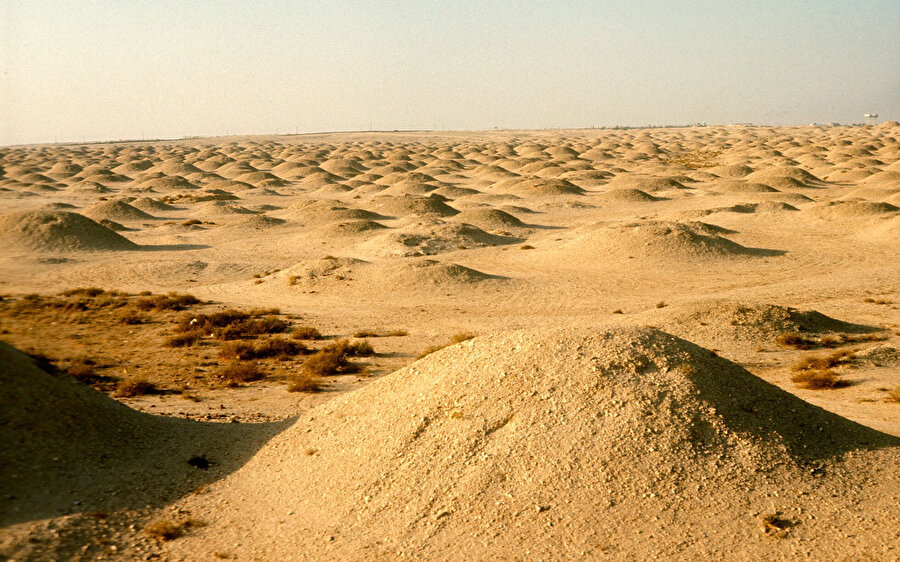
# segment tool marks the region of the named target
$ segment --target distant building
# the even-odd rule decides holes
[[[865,124],[868,125],[877,125],[878,123],[878,114],[870,113],[865,113],[864,116]]]

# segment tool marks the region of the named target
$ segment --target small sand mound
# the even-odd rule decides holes
[[[65,191],[68,193],[83,195],[92,194],[100,194],[109,193],[110,189],[99,183],[91,181],[82,181],[70,185]]]
[[[611,179],[605,186],[610,189],[633,189],[643,191],[651,194],[656,192],[677,189],[687,189],[684,185],[675,179],[666,177],[656,177],[637,174],[620,174]]]
[[[724,180],[718,180],[707,184],[705,188],[710,191],[717,191],[727,193],[757,193],[778,192],[778,190],[768,185],[752,182],[748,182],[741,180],[728,179]]]
[[[804,186],[815,185],[823,183],[820,179],[808,172],[800,168],[792,166],[775,166],[761,169],[749,174],[745,178],[747,181],[756,182],[775,187],[780,189],[785,184],[784,180],[794,180],[786,183],[787,185],[796,186]]]
[[[128,221],[151,220],[155,218],[151,215],[121,200],[112,200],[103,202],[88,208],[83,211],[84,215],[96,220],[108,219],[115,221]]]
[[[566,180],[554,179],[528,178],[523,180],[512,180],[514,183],[504,190],[508,193],[522,197],[538,197],[577,196],[583,195],[585,190]]]
[[[131,206],[148,213],[165,212],[177,210],[175,207],[149,197],[140,197],[130,202]]]
[[[317,236],[324,240],[334,241],[349,237],[353,237],[385,230],[389,227],[373,220],[350,220],[352,221],[331,223],[317,230]]]
[[[849,323],[826,316],[816,311],[800,311],[794,308],[767,304],[749,304],[723,300],[713,300],[699,303],[655,309],[638,315],[635,321],[651,324],[673,334],[704,346],[713,348],[732,347],[744,352],[755,351],[758,347],[775,346],[775,339],[783,333],[800,333],[814,335],[822,335],[830,333],[858,333],[874,331],[868,327]]]
[[[385,286],[398,288],[408,292],[438,288],[465,287],[480,283],[496,277],[456,264],[447,264],[431,259],[395,261],[379,265],[372,273],[376,278],[384,280]]]
[[[611,202],[627,202],[631,203],[644,202],[651,202],[663,200],[661,198],[653,196],[646,192],[638,189],[624,188],[617,188],[605,192],[597,196],[598,199]]]
[[[865,545],[893,544],[900,518],[895,477],[900,441],[815,407],[698,346],[659,331],[647,329],[595,330],[558,329],[506,333],[479,338],[442,350],[355,392],[336,398],[300,417],[292,427],[270,441],[249,463],[210,490],[179,505],[208,520],[209,526],[171,544],[176,557],[208,558],[225,544],[237,559],[288,559],[300,552],[312,559],[394,558],[435,559],[573,559],[605,557],[613,547],[616,559],[646,559],[660,553],[683,559],[727,558],[737,552],[749,559],[769,559],[781,543],[760,533],[757,514],[773,511],[773,490],[793,490],[787,505],[803,514],[804,550],[851,553],[857,544],[830,530],[866,534]],[[861,488],[880,516],[875,526],[832,500],[832,495],[857,494]],[[867,461],[875,473],[856,473]]]
[[[459,211],[451,207],[436,197],[420,197],[407,195],[398,197],[380,196],[372,200],[373,208],[384,214],[394,216],[406,216],[411,215],[447,217],[457,215]]]
[[[876,202],[860,200],[841,200],[837,201],[831,201],[806,208],[805,212],[818,217],[831,219],[856,218],[860,218],[891,214],[900,211],[900,208],[887,202]]]
[[[723,178],[742,178],[750,174],[754,171],[751,167],[744,165],[723,165],[709,168],[706,169],[707,172]]]
[[[353,279],[359,272],[369,266],[368,262],[354,258],[332,257],[305,261],[294,265],[278,273],[279,277],[287,278],[291,286],[299,285],[304,288],[321,285],[328,282],[341,282]]]
[[[643,221],[623,224],[600,224],[580,228],[582,234],[566,245],[569,250],[578,253],[588,253],[592,255],[610,255],[622,258],[676,260],[685,260],[742,257],[778,256],[781,252],[745,247],[719,235],[723,232],[703,223],[687,223],[660,221]]]
[[[66,251],[135,250],[138,246],[115,232],[98,224],[92,220],[79,214],[63,211],[29,211],[11,213],[0,216],[0,248],[9,251],[30,251],[43,252]]]
[[[256,214],[255,212],[242,206],[225,201],[207,201],[191,209],[191,217],[198,218],[224,218],[245,215]]]
[[[171,177],[152,177],[140,181],[139,185],[143,187],[148,187],[160,192],[165,192],[177,190],[182,190],[186,189],[191,190],[199,189],[198,186],[192,183],[183,177],[179,176]]]
[[[464,211],[454,217],[454,220],[474,225],[480,228],[491,230],[502,230],[512,228],[523,228],[527,226],[520,220],[514,216],[504,211],[495,209],[481,209],[473,209]]]
[[[427,255],[435,255],[443,252],[514,243],[521,239],[491,234],[473,225],[464,223],[450,223],[437,219],[426,219],[413,222],[400,228],[390,230],[360,245],[358,249],[372,255],[409,257]]]

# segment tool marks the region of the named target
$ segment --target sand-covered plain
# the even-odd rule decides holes
[[[898,559],[900,545],[900,125],[889,123],[872,127],[717,127],[548,131],[359,133],[0,148],[0,314],[1,438],[0,552],[12,559],[334,560],[415,558],[428,559]],[[264,378],[232,387],[216,383],[220,343],[210,336],[183,349],[164,345],[184,316],[207,314],[227,308],[267,310],[292,327],[314,326],[330,340],[366,333],[377,354],[357,360],[358,372],[323,378],[318,392],[288,392],[287,385],[304,358],[260,361]],[[64,303],[64,290],[98,286],[116,306],[133,307],[142,292],[192,294],[203,302],[177,311],[145,309],[134,323],[118,321],[94,299]],[[816,357],[840,384],[811,390],[791,379]],[[162,394],[114,398],[117,380],[153,381]],[[93,388],[67,375],[64,366],[86,355],[96,358]],[[166,541],[147,531],[160,521],[179,525],[183,536]],[[478,336],[418,359],[421,352],[460,333]],[[46,356],[60,368],[36,362],[19,350]],[[211,462],[207,468],[186,462],[199,456]]]

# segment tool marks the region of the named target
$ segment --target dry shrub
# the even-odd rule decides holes
[[[117,319],[118,323],[126,325],[132,325],[143,324],[147,319],[133,310],[123,310],[119,315]]]
[[[185,227],[189,226],[202,224],[202,221],[201,221],[197,219],[190,219],[180,224]]]
[[[302,367],[301,374],[306,376],[319,377],[350,373],[358,371],[358,367],[349,362],[346,355],[340,351],[335,349],[327,350],[323,349],[307,358]]]
[[[281,338],[274,338],[254,343],[242,341],[226,342],[221,348],[219,354],[221,358],[232,360],[248,360],[274,357],[285,360],[306,352],[307,348],[302,343]]]
[[[664,301],[660,301],[654,306],[659,309],[664,308],[668,306]]]
[[[284,332],[290,324],[274,316],[265,316],[261,318],[256,318],[250,313],[231,309],[227,309],[219,312],[186,317],[181,320],[176,328],[178,332],[186,333],[195,331],[205,334],[210,334],[214,337],[221,340],[234,340],[257,335]]]
[[[144,380],[131,380],[127,381],[121,381],[116,388],[116,395],[122,397],[133,397],[160,393],[159,389],[152,383]]]
[[[420,359],[424,357],[451,345],[457,344],[475,338],[476,334],[465,332],[459,332],[451,337],[450,341],[444,344],[436,345],[427,347],[418,357]]]
[[[810,390],[833,389],[849,386],[848,382],[840,379],[838,375],[833,371],[829,370],[823,371],[805,371],[794,374],[791,379],[798,387]]]
[[[359,330],[352,335],[356,338],[381,337],[400,337],[407,336],[408,332],[404,330],[394,330],[381,332],[373,330]]]
[[[888,390],[888,394],[885,399],[886,401],[900,404],[900,386],[897,386],[892,389]]]
[[[317,328],[309,326],[301,326],[295,328],[291,333],[292,338],[300,340],[317,340],[322,339],[323,336]]]
[[[848,363],[854,356],[854,351],[842,350],[823,357],[809,357],[802,360],[791,367],[794,374],[790,379],[799,387],[810,390],[833,389],[849,386],[848,382],[840,379],[838,374],[831,370],[837,366]]]
[[[818,338],[791,332],[780,334],[776,339],[776,343],[785,347],[791,347],[798,349],[806,350],[816,347],[833,348],[845,345],[856,343],[880,341],[887,339],[883,334],[864,334],[858,335],[842,333],[832,334],[828,334]]]
[[[193,527],[200,527],[205,526],[205,523],[196,519],[188,519],[179,523],[165,520],[157,521],[148,525],[145,529],[146,534],[155,539],[162,541],[169,541],[184,536],[187,530]]]
[[[223,382],[228,386],[236,386],[243,383],[251,382],[263,379],[265,375],[256,364],[248,362],[232,361],[219,369],[213,374],[217,379]]]
[[[319,376],[303,371],[301,371],[294,374],[290,379],[288,386],[288,392],[307,392],[311,393],[320,391],[322,390],[321,379]]]
[[[366,340],[351,342],[346,339],[340,339],[324,347],[322,351],[334,351],[348,357],[369,357],[374,355],[375,351],[371,344]]]
[[[785,332],[776,337],[775,342],[784,347],[791,347],[797,349],[809,349],[818,344],[818,340],[804,336],[798,333],[790,332]]]
[[[171,347],[191,347],[200,341],[203,335],[201,331],[194,330],[186,333],[178,334],[168,337],[165,341],[165,345]]]
[[[790,521],[782,518],[780,512],[776,512],[772,513],[764,514],[759,517],[761,531],[766,534],[770,534],[774,536],[782,536],[791,525]]]
[[[88,384],[94,383],[99,381],[103,378],[98,376],[95,371],[97,364],[95,360],[85,356],[77,356],[62,362],[60,370],[75,378],[81,382]]]
[[[141,310],[146,311],[153,310],[157,311],[170,310],[181,310],[200,303],[199,299],[189,294],[180,294],[172,292],[167,295],[157,295],[147,296],[139,298],[134,302],[134,306]]]
[[[96,287],[84,287],[82,288],[76,288],[67,290],[60,293],[61,296],[68,297],[79,296],[93,298],[105,293],[104,289]]]

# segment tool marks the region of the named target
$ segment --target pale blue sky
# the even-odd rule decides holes
[[[279,133],[370,129],[486,129],[737,122],[790,125],[814,122],[861,122],[863,112],[878,112],[883,119],[900,119],[900,0],[863,1],[529,2],[450,1],[444,2],[243,2],[29,1],[1,0],[0,5],[0,144],[248,133]]]

